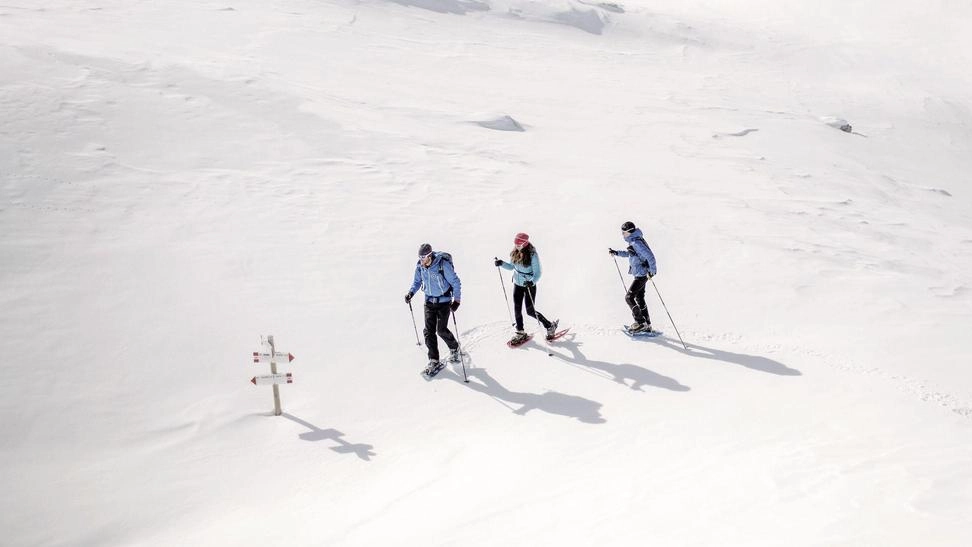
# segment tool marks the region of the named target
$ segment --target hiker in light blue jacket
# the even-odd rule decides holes
[[[644,239],[642,231],[635,226],[633,222],[627,221],[621,227],[623,239],[628,243],[627,250],[616,250],[609,248],[609,254],[629,258],[629,274],[633,275],[635,278],[626,294],[625,300],[631,310],[634,322],[628,329],[631,333],[642,332],[648,332],[652,330],[649,316],[645,301],[645,290],[647,282],[657,273],[655,257]]]
[[[514,271],[513,280],[514,286],[513,295],[516,325],[516,333],[509,343],[514,346],[524,343],[530,337],[524,329],[522,310],[524,302],[528,316],[538,319],[545,329],[547,338],[551,339],[556,333],[559,320],[551,322],[535,309],[537,289],[536,284],[540,279],[542,271],[539,257],[534,246],[530,243],[528,233],[517,233],[514,239],[514,248],[510,254],[511,263],[497,258],[494,261],[495,266]]]
[[[454,269],[451,254],[443,252],[434,252],[430,244],[426,243],[420,246],[412,284],[404,299],[408,304],[420,286],[425,294],[425,305],[424,309],[425,323],[424,335],[430,361],[427,371],[439,364],[439,353],[436,335],[442,338],[450,349],[450,362],[459,362],[460,356],[459,345],[455,337],[448,328],[449,313],[454,312],[460,307],[461,293],[461,283]]]

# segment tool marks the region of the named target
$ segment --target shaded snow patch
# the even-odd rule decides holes
[[[734,132],[722,133],[714,133],[711,138],[719,139],[725,137],[742,137],[747,135],[750,133],[759,131],[759,128],[747,128],[742,130]]]
[[[827,125],[848,133],[852,132],[852,127],[847,120],[840,118],[828,116],[821,118],[821,121]]]
[[[625,13],[624,7],[620,4],[609,2],[588,2],[581,0],[578,2],[581,4],[597,7],[613,13]]]
[[[507,7],[507,15],[514,18],[529,21],[560,24],[570,26],[591,34],[601,35],[609,20],[608,15],[600,10],[614,11],[601,5],[590,3],[582,3],[588,6],[596,6],[589,9],[579,8],[572,6],[566,11],[561,11],[546,5],[535,2],[527,2],[513,1]],[[503,9],[497,6],[498,10]]]
[[[589,33],[598,35],[602,34],[606,21],[599,11],[593,9],[589,10],[580,10],[573,7],[570,11],[558,13],[554,15],[555,20],[567,25],[572,26]]]
[[[952,197],[951,193],[944,189],[936,188],[925,188],[925,190],[933,193],[937,193],[948,197]]]
[[[490,119],[473,121],[476,125],[489,129],[501,131],[512,131],[523,132],[526,130],[519,122],[509,115],[504,115],[499,117]]]
[[[470,12],[479,11],[489,11],[491,6],[487,3],[474,0],[388,0],[407,7],[414,7],[440,13],[448,13],[462,15]]]

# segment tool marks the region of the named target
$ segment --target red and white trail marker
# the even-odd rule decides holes
[[[253,363],[270,363],[271,361],[282,362],[291,362],[296,358],[293,354],[285,352],[275,352],[271,353],[267,352],[253,352]]]
[[[251,383],[255,385],[286,384],[293,383],[293,378],[292,373],[283,373],[279,374],[256,376],[251,379]]]
[[[278,384],[293,384],[293,377],[291,373],[278,373],[277,368],[278,361],[288,363],[294,360],[293,354],[276,350],[273,335],[261,337],[261,346],[265,349],[261,352],[257,351],[252,353],[253,363],[269,363],[271,375],[254,376],[250,381],[255,385],[273,385],[274,415],[278,416],[282,415],[282,411]]]

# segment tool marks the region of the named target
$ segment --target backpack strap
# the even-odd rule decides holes
[[[639,241],[643,244],[644,244],[646,248],[649,248],[647,243],[645,239],[642,237],[638,237],[634,239],[632,243],[636,242],[634,241]],[[648,260],[643,258],[635,252],[635,253],[647,267],[649,263]],[[633,251],[634,247],[632,244],[632,249]]]
[[[453,288],[451,284],[444,276],[444,269],[443,262],[448,260],[451,264],[452,262],[450,253],[446,253],[442,252],[444,253],[440,253],[441,258],[439,262],[439,273],[443,280],[449,285],[449,289],[441,297],[451,297],[453,293]]]

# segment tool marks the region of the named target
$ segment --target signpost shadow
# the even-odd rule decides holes
[[[368,461],[376,454],[372,445],[363,443],[353,444],[342,439],[343,433],[332,428],[326,429],[321,429],[314,425],[306,421],[288,413],[283,413],[282,416],[311,430],[298,435],[301,440],[311,441],[332,440],[338,444],[337,446],[332,446],[331,450],[340,453],[353,453],[363,460]]]

